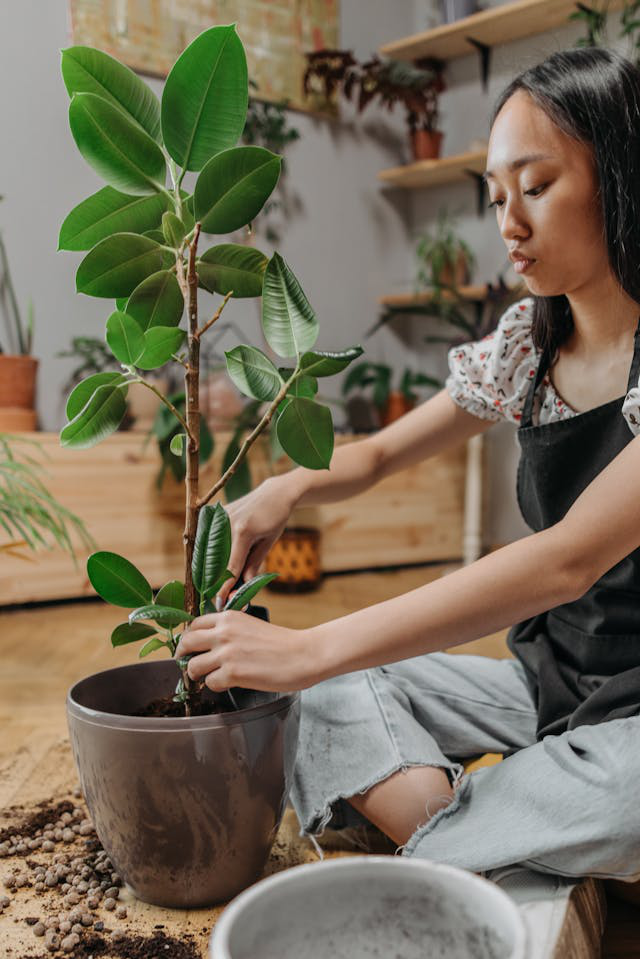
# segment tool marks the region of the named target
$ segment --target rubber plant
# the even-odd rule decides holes
[[[341,372],[363,351],[358,345],[339,352],[314,352],[320,325],[292,269],[276,251],[270,259],[256,248],[225,242],[201,249],[203,235],[226,235],[253,222],[278,182],[282,159],[262,146],[236,146],[245,126],[248,100],[247,64],[243,47],[234,25],[212,27],[199,35],[178,58],[167,78],[160,102],[137,74],[104,52],[78,45],[62,52],[62,74],[70,99],[68,122],[81,155],[105,181],[107,185],[75,207],[61,225],[59,249],[87,252],[76,273],[77,292],[116,301],[106,321],[105,339],[121,370],[94,374],[77,385],[68,398],[61,444],[71,448],[89,448],[115,432],[125,412],[127,388],[139,382],[153,391],[180,428],[171,438],[171,451],[185,462],[184,580],[168,582],[155,594],[146,577],[127,559],[112,552],[94,552],[87,561],[88,576],[97,593],[108,602],[132,610],[111,636],[113,647],[145,639],[140,657],[163,647],[173,654],[177,645],[176,631],[199,614],[213,610],[212,601],[223,582],[232,577],[227,565],[231,549],[230,522],[223,505],[211,502],[240,469],[250,447],[275,417],[278,441],[294,462],[311,469],[329,469],[334,440],[331,410],[315,401],[317,378]],[[206,491],[198,487],[202,437],[198,393],[200,344],[231,298],[261,297],[263,336],[280,363],[252,345],[240,344],[225,353],[228,373],[242,393],[264,405],[262,415],[218,480]],[[184,369],[184,403],[174,405],[144,375],[172,360]],[[263,573],[244,584],[231,596],[224,609],[241,610],[275,574]],[[181,672],[175,696],[189,716],[201,691],[187,676],[187,658],[177,661]],[[222,297],[213,315],[203,321],[198,310],[200,289]],[[187,173],[198,174],[192,194],[182,187]]]

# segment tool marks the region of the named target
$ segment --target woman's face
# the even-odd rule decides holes
[[[516,270],[533,294],[548,296],[577,292],[600,280],[609,269],[599,202],[597,198],[598,182],[591,148],[571,138],[558,127],[527,93],[518,90],[504,105],[495,119],[489,140],[486,178],[491,203],[495,205],[498,226]]]

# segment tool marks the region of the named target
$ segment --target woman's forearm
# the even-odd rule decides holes
[[[550,529],[525,537],[463,568],[406,594],[311,628],[311,643],[318,656],[317,682],[335,675],[401,660],[425,653],[441,650],[485,636],[553,607],[576,599],[588,588],[587,573],[576,563],[566,560],[572,554],[559,523]]]

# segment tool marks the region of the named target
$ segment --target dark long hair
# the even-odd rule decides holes
[[[501,108],[516,91],[525,90],[559,128],[575,139],[590,146],[593,151],[599,185],[598,196],[600,202],[609,262],[618,282],[631,299],[640,303],[640,70],[632,62],[610,50],[599,47],[571,49],[555,53],[539,64],[524,71],[513,79],[500,95],[489,118],[492,126]],[[574,329],[567,296],[562,294],[555,296],[534,296],[533,339],[537,349],[546,350],[551,358]]]

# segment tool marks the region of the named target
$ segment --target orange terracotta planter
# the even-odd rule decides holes
[[[279,573],[278,578],[270,583],[268,588],[278,591],[289,592],[301,592],[310,591],[318,587],[322,578],[320,555],[320,530],[310,527],[292,527],[284,530],[281,536],[272,547],[265,559],[265,571]]]
[[[28,355],[12,355],[0,354],[0,431],[32,431],[36,429],[35,395],[38,360]]]
[[[430,131],[419,129],[411,132],[410,137],[413,156],[415,160],[432,159],[437,159],[440,155],[443,137],[442,131]]]
[[[415,401],[407,398],[402,392],[396,391],[391,391],[388,397],[386,404],[380,409],[380,418],[381,426],[385,426],[404,415],[406,413],[413,409],[415,405]]]

